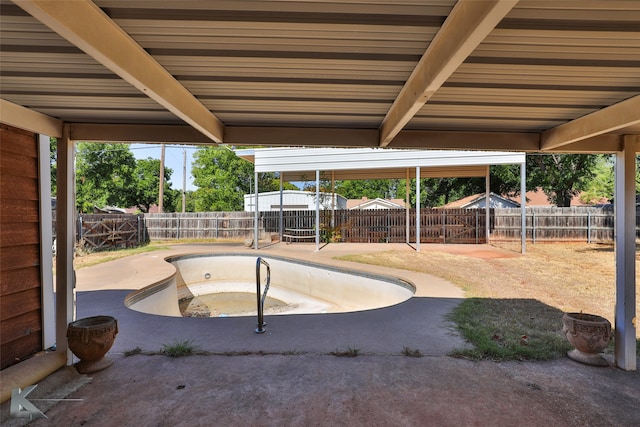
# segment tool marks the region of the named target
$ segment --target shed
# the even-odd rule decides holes
[[[293,190],[283,190],[282,192],[276,191],[259,193],[258,198],[258,204],[261,211],[278,211],[282,205],[282,210],[311,210],[315,209],[316,203],[316,193],[311,191]],[[345,209],[347,204],[347,199],[341,195],[323,192],[320,192],[319,200],[321,209]],[[244,194],[244,212],[255,212],[255,194]]]

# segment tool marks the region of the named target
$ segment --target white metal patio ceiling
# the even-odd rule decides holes
[[[382,1],[376,0],[326,1],[119,1],[115,0],[17,1],[0,0],[0,62],[3,123],[38,126],[33,111],[54,118],[48,122],[55,129],[67,123],[72,139],[209,143],[222,142],[235,145],[322,146],[515,150],[616,151],[624,138],[638,142],[640,130],[640,1],[624,1]]]

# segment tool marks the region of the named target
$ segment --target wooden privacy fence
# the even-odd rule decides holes
[[[144,237],[150,240],[179,239],[197,239],[252,238],[254,230],[254,212],[201,212],[199,213],[169,213],[144,215]],[[320,211],[320,229],[323,240],[330,240],[348,242],[406,242],[406,212],[403,208],[396,210],[336,210],[333,222],[331,209]],[[421,209],[421,242],[464,243],[485,243],[485,211],[457,209]],[[314,210],[283,211],[283,229],[314,230],[316,214]],[[269,211],[259,213],[259,233],[261,239],[267,234],[279,234],[279,211]],[[415,210],[410,210],[410,240],[415,242]]]
[[[254,230],[254,214],[250,212],[200,212],[196,213],[168,213],[144,214],[145,230],[149,240],[182,239],[221,239],[252,238]],[[260,229],[262,233],[264,229],[261,225]]]
[[[77,220],[77,230],[76,235],[79,245],[91,250],[100,250],[116,248],[123,248],[134,247],[145,241],[144,236],[144,222],[141,215],[129,214],[80,214]]]
[[[614,238],[614,218],[613,209],[601,207],[528,207],[526,211],[526,233],[528,241],[545,241],[554,242],[569,241],[600,242],[611,242]],[[492,209],[491,240],[503,240],[508,241],[521,238],[521,209]],[[640,212],[636,212],[636,238],[640,238]]]
[[[333,237],[335,241],[369,243],[375,242],[400,243],[406,242],[406,231],[407,211],[403,209],[381,210],[336,210],[332,221],[332,210],[320,211],[321,234],[326,242]],[[453,209],[435,209],[423,208],[420,212],[421,219],[420,242],[429,243],[485,243],[485,212],[481,210]],[[283,229],[315,229],[315,211],[305,210],[301,211],[283,211]],[[279,211],[261,212],[261,223],[267,233],[277,233],[279,229]],[[409,238],[412,243],[416,241],[415,209],[410,209],[409,214]]]
[[[202,212],[198,213],[171,213],[136,215],[98,214],[82,215],[78,217],[78,240],[86,247],[97,250],[118,247],[129,247],[151,240],[184,239],[238,239],[253,238],[254,228],[254,214],[250,212]],[[527,240],[534,241],[560,242],[564,241],[611,242],[614,236],[614,219],[612,209],[579,207],[565,208],[531,207],[526,209],[526,228]],[[323,241],[333,241],[371,243],[375,242],[406,243],[407,213],[404,209],[391,210],[320,210],[320,233]],[[486,242],[485,209],[442,209],[422,208],[420,212],[420,241],[424,243],[466,243],[474,244]],[[491,241],[516,241],[521,239],[521,210],[517,209],[491,209]],[[314,232],[316,214],[314,210],[283,211],[282,229]],[[268,235],[279,234],[280,226],[279,211],[260,212],[258,226],[260,239]],[[416,226],[415,209],[410,209],[409,214],[409,242],[416,242]],[[640,239],[640,215],[636,215],[636,237]]]

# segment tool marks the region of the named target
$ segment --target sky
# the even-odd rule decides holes
[[[186,187],[187,191],[194,190],[197,188],[193,185],[193,178],[191,174],[191,164],[193,160],[193,155],[197,148],[194,146],[171,144],[165,144],[165,168],[171,168],[173,172],[170,180],[172,189],[182,190],[183,182],[183,154],[186,150],[187,161],[186,162]],[[130,150],[137,159],[145,159],[150,157],[156,159],[160,159],[161,155],[161,144],[148,144],[130,144]]]

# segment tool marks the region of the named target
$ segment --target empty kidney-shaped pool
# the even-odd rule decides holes
[[[150,314],[192,317],[218,317],[255,315],[257,311],[256,270],[258,255],[232,254],[191,254],[172,257],[165,259],[176,268],[175,274],[155,284],[146,287],[127,296],[125,303],[131,309]],[[270,266],[270,285],[264,307],[264,314],[306,314],[351,312],[391,306],[411,298],[415,292],[415,285],[403,279],[275,256],[260,255]],[[261,284],[265,283],[266,269],[265,265],[261,269]]]

